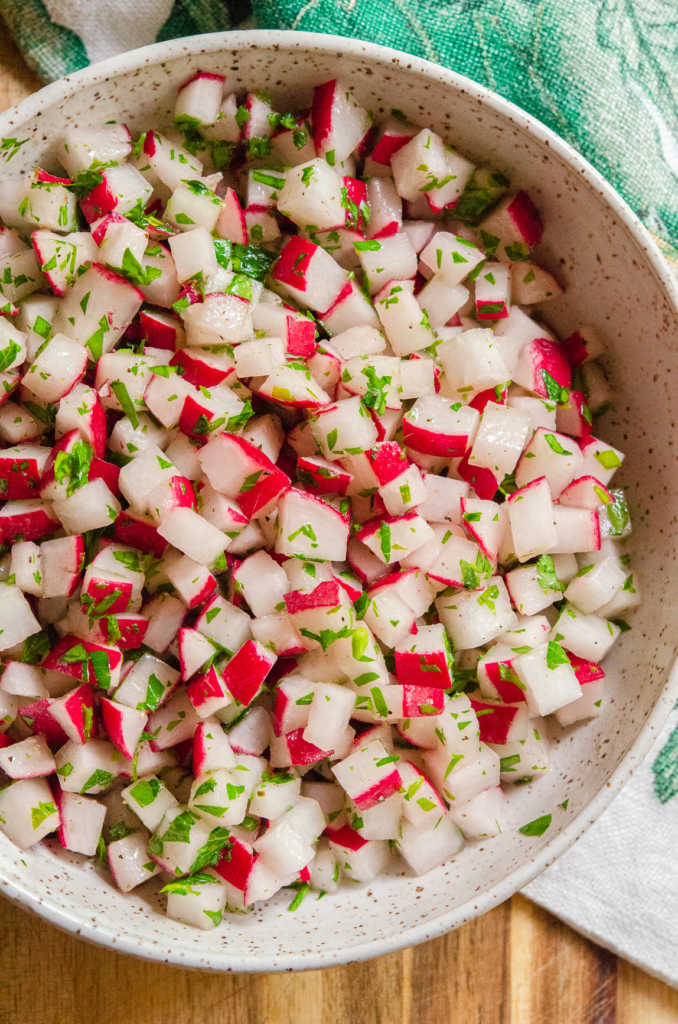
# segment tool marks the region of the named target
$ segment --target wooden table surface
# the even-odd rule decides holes
[[[357,1024],[677,1024],[678,993],[594,945],[518,895],[509,902],[441,939],[367,963],[299,974],[214,976],[151,964],[89,945],[0,899],[0,1024],[167,1024],[329,1024],[344,1019]],[[0,19],[0,111],[41,86],[8,39]]]

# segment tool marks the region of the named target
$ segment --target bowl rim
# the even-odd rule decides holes
[[[342,52],[397,69],[399,65],[425,78],[434,77],[476,99],[540,141],[587,181],[614,211],[642,253],[678,317],[678,285],[656,243],[631,208],[607,180],[565,140],[520,107],[469,78],[432,61],[368,41],[335,35],[300,31],[244,29],[183,37],[140,47],[95,63],[49,84],[0,114],[0,138],[50,105],[104,80],[172,59],[247,48],[270,50],[310,50],[321,53]],[[142,945],[111,929],[110,936],[55,902],[46,902],[23,885],[0,878],[1,891],[5,896],[64,930],[93,943],[147,960],[218,972],[241,971],[252,973],[315,969],[362,961],[397,951],[433,939],[490,910],[521,889],[566,851],[602,813],[646,756],[678,698],[678,662],[676,658],[661,693],[630,748],[605,783],[571,822],[536,854],[481,895],[471,897],[459,907],[393,935],[332,952],[304,955],[289,950],[277,956],[264,953],[243,956],[225,949],[215,950],[210,963],[198,950],[177,957],[154,942]]]

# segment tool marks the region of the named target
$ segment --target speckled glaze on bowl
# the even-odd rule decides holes
[[[618,394],[615,410],[607,414],[601,432],[629,455],[623,470],[635,528],[631,545],[635,568],[644,586],[644,604],[606,664],[611,696],[600,720],[569,730],[553,729],[553,770],[543,778],[510,794],[508,827],[498,839],[468,845],[454,861],[418,879],[395,872],[364,887],[346,888],[319,901],[311,894],[295,913],[287,913],[288,892],[247,915],[228,915],[222,928],[202,933],[168,920],[160,911],[162,897],[144,890],[124,897],[83,858],[66,854],[54,843],[21,853],[0,835],[0,888],[6,895],[71,932],[114,949],[165,962],[220,971],[263,971],[314,968],[377,956],[437,936],[508,898],[563,852],[602,811],[645,754],[678,694],[678,672],[670,673],[676,654],[670,581],[674,578],[677,545],[678,471],[675,454],[675,396],[678,390],[678,295],[661,256],[634,215],[605,181],[562,140],[517,108],[469,80],[426,61],[360,41],[306,33],[245,31],[201,36],[155,45],[114,58],[52,84],[0,117],[0,135],[29,139],[9,167],[16,172],[39,161],[48,167],[55,136],[68,123],[84,125],[113,118],[127,122],[133,130],[169,120],[176,86],[197,67],[225,73],[229,89],[268,89],[280,109],[307,105],[312,84],[340,75],[378,117],[398,107],[414,120],[434,128],[471,158],[501,170],[532,194],[548,228],[538,257],[567,287],[566,297],[547,306],[547,320],[563,334],[588,321],[597,325],[609,343],[608,368]],[[543,838],[520,836],[517,827],[544,812],[553,812],[553,823]]]

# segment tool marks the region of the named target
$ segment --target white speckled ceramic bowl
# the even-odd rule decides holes
[[[395,873],[366,887],[346,889],[319,902],[311,894],[296,913],[287,913],[288,892],[247,915],[229,915],[220,929],[202,933],[168,920],[160,911],[162,898],[145,890],[124,897],[84,859],[44,844],[22,854],[0,835],[0,885],[6,895],[83,938],[147,958],[212,970],[263,971],[320,967],[375,956],[437,936],[505,900],[563,852],[602,811],[645,754],[678,694],[678,672],[669,677],[676,652],[672,590],[677,543],[678,473],[674,448],[678,362],[677,294],[670,274],[642,226],[612,188],[562,140],[524,113],[482,87],[434,64],[374,45],[331,36],[251,31],[209,35],[155,45],[117,57],[55,83],[0,117],[0,135],[29,139],[12,162],[11,171],[40,161],[49,167],[55,137],[69,121],[82,125],[116,118],[136,129],[169,120],[177,85],[197,67],[226,73],[229,89],[268,89],[282,109],[307,105],[313,83],[340,75],[378,117],[394,107],[440,132],[467,155],[501,170],[533,196],[547,227],[538,258],[555,271],[567,290],[564,299],[548,305],[548,320],[564,335],[582,322],[596,323],[610,345],[606,361],[618,398],[601,431],[629,455],[623,470],[635,527],[631,547],[644,590],[644,605],[606,663],[611,693],[602,718],[577,728],[553,731],[553,770],[538,782],[510,793],[509,825],[498,839],[468,845],[454,861],[420,878]],[[542,838],[523,837],[517,827],[549,810],[554,823]]]

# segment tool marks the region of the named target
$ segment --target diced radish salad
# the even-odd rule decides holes
[[[22,850],[53,833],[66,850],[95,857],[124,894],[159,874],[170,918],[206,929],[287,887],[295,910],[310,888],[323,897],[346,883],[367,882],[402,860],[421,875],[506,826],[506,788],[536,779],[549,769],[546,715],[565,728],[599,715],[605,698],[604,660],[640,596],[621,544],[631,528],[624,492],[611,483],[624,454],[598,437],[593,418],[609,401],[596,330],[580,324],[563,340],[544,324],[540,305],[563,290],[533,256],[543,225],[531,198],[494,169],[474,166],[437,134],[395,111],[379,125],[338,80],[316,86],[308,109],[279,113],[264,93],[232,94],[221,75],[197,72],[178,92],[173,126],[134,137],[122,123],[67,128],[55,147],[60,167],[0,180],[1,574],[0,829]],[[547,812],[519,830],[541,836],[553,821]],[[10,162],[25,140],[4,139],[0,153]]]

